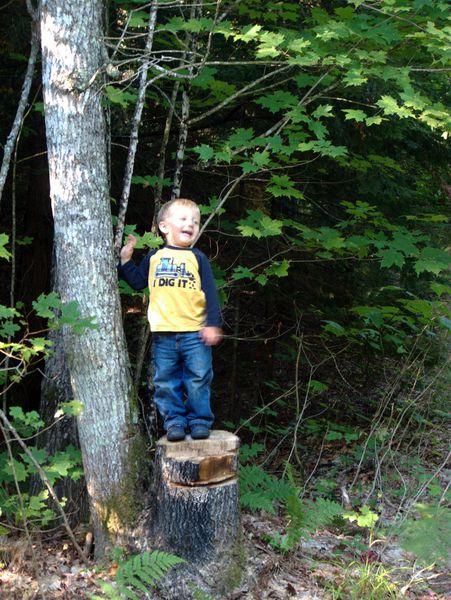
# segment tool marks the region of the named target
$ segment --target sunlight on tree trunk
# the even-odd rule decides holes
[[[64,343],[75,399],[83,403],[84,409],[78,421],[79,433],[96,542],[96,554],[101,556],[111,539],[122,533],[133,519],[134,499],[128,496],[126,489],[136,491],[131,470],[131,450],[137,439],[132,428],[131,389],[116,281],[106,159],[106,135],[100,88],[103,58],[102,31],[103,3],[99,0],[64,2],[56,0],[43,1],[41,18],[45,115],[59,291],[64,302],[76,300],[82,315],[94,317],[97,327],[80,336],[70,331],[64,331]]]

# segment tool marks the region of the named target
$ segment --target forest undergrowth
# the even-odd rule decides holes
[[[242,441],[240,487],[246,554],[246,575],[241,587],[228,599],[277,598],[373,599],[398,598],[449,598],[450,585],[450,510],[448,428],[450,373],[445,339],[441,340],[432,365],[430,347],[416,346],[402,361],[389,358],[373,360],[370,367],[350,359],[340,364],[340,384],[326,388],[302,385],[295,377],[291,393],[276,393],[277,381],[272,382],[272,398],[239,423],[226,422],[220,427],[235,428]],[[0,598],[159,598],[157,591],[140,592],[139,569],[122,589],[117,587],[117,572],[132,560],[118,552],[100,564],[81,560],[64,528],[51,528],[52,517],[44,511],[45,495],[29,505],[26,527],[11,527],[12,513],[3,502],[5,524],[0,541]],[[74,533],[80,547],[89,552],[90,531],[77,527]],[[16,414],[16,421],[33,428],[32,417]],[[204,593],[197,589],[193,597],[207,599]],[[297,420],[290,419],[294,401]]]

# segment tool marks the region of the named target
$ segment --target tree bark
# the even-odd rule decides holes
[[[197,588],[215,597],[223,598],[240,583],[244,561],[241,532],[237,476],[237,452],[240,438],[226,431],[213,431],[208,440],[193,440],[189,437],[183,442],[168,442],[165,436],[157,444],[155,472],[155,499],[146,523],[147,537],[154,546],[184,558],[187,562],[176,567],[159,583],[166,599],[177,599],[194,598],[193,589]]]
[[[38,446],[44,448],[50,456],[70,445],[80,448],[76,419],[68,414],[56,424],[54,416],[60,404],[73,400],[73,394],[68,366],[65,358],[63,333],[61,328],[49,331],[48,338],[53,344],[53,352],[46,361],[41,387],[40,415],[45,424],[45,428],[38,438]],[[86,484],[84,476],[76,481],[67,476],[56,483],[54,487],[58,498],[68,498],[64,507],[70,525],[74,526],[89,520],[89,509],[87,499]],[[41,487],[41,482],[36,477],[33,486]],[[54,278],[52,289],[58,292],[58,287]],[[52,272],[56,271],[53,265]]]
[[[54,235],[59,291],[63,302],[76,300],[81,316],[95,318],[96,328],[77,336],[71,329],[64,330],[64,345],[75,399],[84,404],[84,411],[77,421],[94,529],[96,555],[102,555],[108,545],[124,532],[136,517],[136,477],[142,468],[136,464],[141,453],[135,450],[142,443],[135,429],[126,346],[123,332],[114,258],[106,156],[106,133],[102,105],[101,82],[102,60],[105,54],[102,38],[103,1],[99,0],[43,0],[41,8],[41,34],[44,101],[51,197],[54,222]]]

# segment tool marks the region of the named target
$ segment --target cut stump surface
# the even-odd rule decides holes
[[[159,548],[184,558],[187,562],[175,568],[163,584],[166,598],[192,598],[192,585],[215,597],[223,597],[239,584],[244,567],[237,475],[239,438],[230,432],[214,430],[207,440],[192,440],[189,436],[182,442],[169,442],[165,436],[157,442],[155,473],[155,506],[150,524],[153,533],[152,538]]]

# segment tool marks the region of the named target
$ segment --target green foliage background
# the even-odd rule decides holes
[[[181,195],[198,200],[207,226],[198,244],[212,259],[224,311],[226,339],[217,351],[213,403],[219,426],[233,427],[254,450],[242,471],[244,504],[249,508],[277,512],[282,504],[295,525],[277,543],[285,549],[317,525],[308,524],[309,509],[293,500],[306,496],[327,523],[336,517],[341,485],[353,491],[356,506],[369,504],[383,514],[383,495],[398,503],[397,519],[414,511],[422,525],[405,525],[400,534],[411,548],[418,546],[416,534],[426,537],[428,509],[417,508],[421,500],[443,512],[449,499],[442,476],[443,433],[448,411],[446,356],[449,315],[449,109],[450,29],[447,3],[436,0],[323,1],[309,2],[244,1],[190,8],[160,1],[125,232],[137,232],[143,251],[159,245],[151,229],[157,195],[169,200],[178,151],[185,98],[189,99]],[[3,389],[12,383],[7,354],[20,363],[18,384],[32,359],[48,351],[42,335],[24,337],[31,308],[44,320],[59,311],[58,325],[92,326],[89,320],[78,321],[75,305],[58,306],[55,296],[38,296],[49,289],[50,269],[35,278],[30,253],[49,256],[52,232],[38,240],[26,219],[27,189],[45,176],[26,148],[45,149],[38,77],[34,109],[27,117],[18,149],[14,195],[11,181],[4,200],[0,251],[3,288],[0,329]],[[142,65],[142,41],[148,25],[148,6],[137,1],[123,2],[108,2],[108,49],[110,54],[103,88],[111,135],[111,190],[113,214],[117,214],[128,142]],[[3,81],[7,81],[0,105],[0,126],[4,140],[20,88],[16,73],[23,71],[27,15],[13,4],[5,9],[15,23],[12,40],[3,22],[0,28]],[[141,396],[146,385],[139,366],[143,299],[121,283],[126,329]],[[8,405],[37,409],[40,392],[17,387],[8,397]],[[327,473],[313,471],[323,449],[340,457]],[[8,496],[10,467],[4,458],[1,483]],[[162,145],[170,111],[175,113],[166,146]],[[8,293],[18,283],[18,304],[9,302]],[[45,193],[32,199],[36,206],[48,203]],[[8,269],[13,256],[16,271]]]

